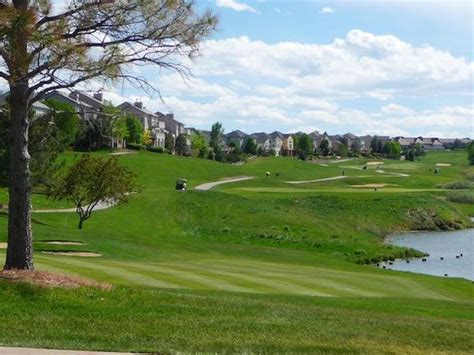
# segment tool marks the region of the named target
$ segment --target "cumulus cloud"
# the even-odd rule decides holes
[[[320,13],[323,14],[329,14],[334,13],[334,9],[333,9],[330,7],[326,6],[326,7],[321,8]]]
[[[195,76],[185,82],[176,74],[164,73],[156,81],[166,104],[156,98],[144,103],[152,110],[175,111],[177,117],[186,124],[206,129],[216,120],[222,121],[228,130],[239,128],[246,131],[275,130],[290,131],[313,128],[330,132],[352,131],[357,134],[419,135],[428,132],[444,132],[448,136],[472,134],[472,110],[469,106],[473,96],[474,63],[428,45],[415,46],[392,35],[378,35],[359,30],[352,30],[343,38],[339,38],[328,44],[306,44],[295,42],[268,43],[243,37],[207,41],[203,43],[201,57],[185,63],[190,66]],[[449,97],[453,105],[440,107],[437,103],[438,97]],[[419,107],[431,107],[431,110],[419,110],[409,107],[406,102],[423,102]],[[157,74],[144,71],[143,75],[149,77]],[[370,106],[365,105],[367,101],[373,102]]]
[[[256,9],[249,5],[238,1],[236,0],[216,0],[216,5],[219,7],[228,8],[239,12],[246,11],[255,13],[259,13]]]

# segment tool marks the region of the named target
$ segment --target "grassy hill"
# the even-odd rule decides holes
[[[138,173],[143,191],[133,197],[129,204],[96,212],[81,231],[77,229],[77,216],[72,213],[34,213],[35,261],[38,269],[76,274],[117,285],[113,291],[83,290],[46,290],[0,281],[0,313],[5,316],[0,327],[0,344],[49,346],[53,347],[110,350],[159,351],[267,351],[398,352],[439,351],[468,352],[474,339],[468,331],[473,322],[472,283],[465,280],[449,279],[378,269],[365,263],[405,256],[420,255],[416,251],[384,245],[383,238],[392,232],[411,229],[445,229],[464,228],[471,225],[467,215],[474,215],[473,205],[450,203],[445,196],[451,192],[441,187],[453,181],[463,180],[474,171],[468,167],[465,152],[432,152],[417,162],[383,161],[373,165],[366,160],[308,163],[289,158],[256,158],[241,166],[225,165],[209,161],[142,152],[120,157],[120,162]],[[177,178],[187,178],[191,188],[202,183],[241,175],[254,176],[252,180],[218,186],[210,191],[175,192],[173,187]],[[34,209],[69,207],[63,202],[56,203],[36,194],[33,200]],[[98,253],[100,257],[92,258],[52,255],[43,252],[76,250]],[[6,216],[0,214],[0,242],[5,240]],[[52,240],[81,242],[85,245],[69,246],[48,244]],[[5,190],[0,190],[0,204],[8,199]],[[292,184],[287,183],[335,178],[340,179]],[[452,164],[440,167],[440,174],[433,173],[436,164]],[[70,163],[76,156],[70,152],[65,157]]]

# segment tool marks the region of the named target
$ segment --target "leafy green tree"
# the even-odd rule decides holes
[[[170,154],[174,152],[175,148],[175,140],[172,134],[168,133],[165,133],[165,148]]]
[[[349,151],[347,145],[345,144],[341,144],[338,150],[338,155],[342,157],[347,157],[349,155]]]
[[[221,123],[220,122],[216,122],[216,123],[212,125],[210,137],[210,144],[209,144],[215,155],[215,160],[220,162],[224,162],[225,155],[222,149],[224,130]]]
[[[467,152],[468,150],[468,158],[470,165],[474,165],[474,141],[471,141],[471,142],[468,147]]]
[[[320,151],[323,156],[327,156],[329,153],[330,152],[329,147],[329,141],[327,139],[323,139],[320,144],[319,147]]]
[[[401,147],[399,143],[394,141],[389,141],[384,145],[383,152],[388,158],[397,159],[399,159],[401,155]]]
[[[425,155],[426,153],[423,147],[420,143],[416,143],[414,147],[414,152],[413,152],[415,157],[419,157]]]
[[[201,14],[193,0],[178,0],[172,1],[152,0],[108,1],[68,0],[59,2],[50,0],[3,0],[0,5],[1,16],[0,27],[0,59],[4,65],[0,69],[0,78],[8,84],[10,92],[9,155],[10,173],[9,186],[10,194],[8,222],[8,244],[5,269],[33,270],[32,227],[31,223],[30,156],[28,151],[29,109],[34,102],[40,100],[54,90],[71,88],[94,79],[105,81],[118,81],[122,79],[153,92],[158,91],[153,84],[133,69],[133,65],[147,65],[169,69],[186,74],[189,69],[179,60],[179,56],[191,57],[198,51],[201,40],[215,30],[217,18],[209,10]]]
[[[252,137],[247,137],[244,142],[243,145],[242,151],[247,154],[254,155],[258,154],[257,153],[257,145],[255,141]]]
[[[181,134],[176,138],[175,147],[176,153],[179,155],[184,155],[187,153],[188,149],[187,143],[187,139],[185,134]]]
[[[54,173],[59,168],[61,164],[57,162],[58,155],[74,142],[76,134],[78,130],[79,118],[74,109],[71,105],[54,100],[48,100],[44,103],[51,109],[48,113],[42,115],[38,115],[31,111],[29,117],[30,122],[29,137],[29,152],[31,156],[30,166],[31,176],[31,183],[33,187],[48,184]],[[9,158],[8,145],[8,132],[9,116],[8,112],[3,112],[0,117],[0,163],[0,177],[6,180],[8,173],[8,162]]]
[[[313,152],[313,142],[310,136],[304,133],[299,136],[298,140],[298,144],[297,148],[300,158],[304,158],[304,159]]]
[[[410,161],[414,161],[415,159],[415,155],[414,150],[413,148],[409,148],[406,153],[405,155],[406,159]]]
[[[91,216],[93,211],[101,204],[118,204],[128,201],[130,194],[138,189],[136,181],[136,175],[128,169],[119,165],[116,157],[105,159],[88,155],[84,155],[76,162],[63,174],[58,176],[55,182],[50,188],[48,192],[49,196],[57,200],[61,200],[65,199],[74,203],[79,217],[78,229],[82,229],[84,221],[88,220]]]
[[[130,114],[126,116],[126,122],[127,130],[128,134],[126,138],[127,142],[130,143],[138,144],[141,142],[144,130],[143,127],[142,123],[134,116]]]
[[[362,146],[361,140],[358,138],[353,141],[352,141],[350,149],[352,153],[353,156],[358,156],[360,153]]]
[[[191,135],[191,147],[193,156],[201,158],[206,158],[208,155],[208,149],[209,151],[208,145],[204,136],[198,132]]]
[[[379,141],[378,136],[375,135],[372,139],[370,145],[371,151],[374,153],[380,153],[379,148]]]

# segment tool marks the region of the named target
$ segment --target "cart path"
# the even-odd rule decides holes
[[[193,189],[195,190],[202,191],[207,191],[211,189],[216,186],[224,184],[242,181],[254,179],[256,177],[250,176],[241,176],[237,177],[234,177],[226,178],[223,180],[212,182],[205,183],[197,186]]]
[[[344,179],[348,177],[349,176],[337,176],[335,177],[325,178],[313,180],[299,181],[285,181],[286,183],[291,184],[302,184],[307,183],[320,182],[337,180]]]
[[[35,213],[74,213],[76,212],[76,208],[65,208],[61,209],[45,209],[33,210],[30,212]],[[97,204],[93,210],[94,211],[104,210],[112,207],[118,204],[114,201],[107,200],[109,201],[101,201]]]

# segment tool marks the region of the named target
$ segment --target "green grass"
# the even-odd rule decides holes
[[[82,230],[77,230],[77,216],[73,213],[34,214],[35,260],[37,268],[80,275],[118,285],[117,289],[108,293],[95,290],[46,290],[0,282],[1,330],[14,329],[16,336],[0,335],[0,344],[104,350],[169,351],[317,351],[377,353],[400,352],[468,351],[474,339],[467,331],[473,320],[473,284],[465,280],[449,279],[379,269],[355,263],[413,255],[417,252],[387,245],[382,240],[390,233],[417,228],[449,228],[470,226],[468,215],[474,215],[471,205],[450,202],[445,198],[449,192],[437,187],[461,179],[474,170],[467,166],[466,152],[431,152],[417,162],[384,161],[378,173],[373,165],[367,170],[360,170],[368,160],[354,160],[323,166],[287,158],[256,158],[241,166],[224,165],[209,161],[142,152],[135,155],[121,156],[119,161],[138,173],[143,190],[132,197],[130,203],[95,213]],[[177,178],[187,178],[190,189],[202,183],[240,175],[256,176],[253,180],[217,186],[213,191],[176,192],[173,187]],[[54,256],[41,253],[50,250],[90,251],[102,254],[99,258]],[[35,208],[70,207],[67,203],[50,201],[39,195],[34,195]],[[285,181],[310,180],[341,176],[343,169],[347,179],[291,185]],[[47,240],[80,241],[84,246],[62,246],[46,244]],[[6,216],[0,213],[0,243],[6,240]],[[351,187],[372,183],[384,183],[392,185],[378,190]],[[452,163],[437,175],[429,171],[435,163]],[[68,152],[64,157],[70,163],[77,155]],[[0,201],[6,197],[5,190],[0,190]],[[16,322],[27,318],[34,322]],[[266,170],[273,174],[266,179]]]

